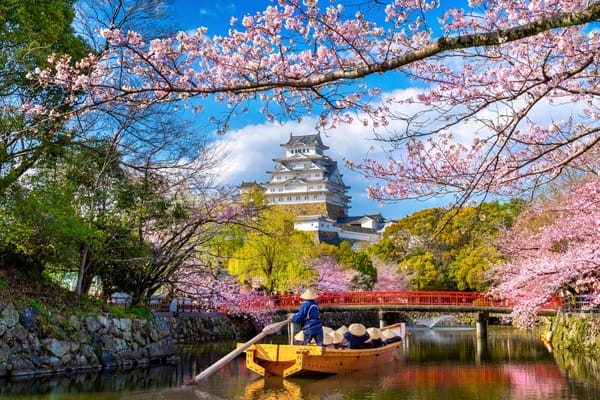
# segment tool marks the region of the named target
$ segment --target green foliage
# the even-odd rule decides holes
[[[81,240],[92,240],[95,234],[79,216],[77,210],[73,205],[71,192],[63,187],[50,183],[32,182],[33,186],[30,191],[21,190],[17,191],[11,191],[9,196],[4,198],[5,204],[4,212],[0,216],[0,228],[4,233],[0,247],[0,252],[3,256],[2,261],[4,265],[11,265],[21,269],[31,277],[39,277],[46,268],[51,268],[71,270],[77,268],[79,257]]]
[[[45,306],[41,304],[36,300],[35,299],[31,299],[29,302],[29,306],[33,308],[35,310],[41,315],[45,315],[47,312]]]
[[[310,260],[315,252],[315,245],[307,234],[294,229],[293,215],[275,207],[269,207],[262,212],[259,224],[256,229],[246,232],[242,246],[235,250],[228,263],[228,269],[231,274],[237,276],[241,283],[252,284],[259,282],[268,293],[283,293],[313,280],[314,272],[309,267]]]
[[[140,306],[130,306],[126,307],[107,304],[105,307],[106,311],[113,315],[116,318],[123,318],[144,319],[148,319],[152,318],[152,313],[150,309],[146,307]]]
[[[132,306],[128,308],[128,314],[131,318],[142,319],[149,319],[153,317],[152,312],[148,307],[140,306]]]
[[[456,284],[458,289],[462,291],[477,291],[486,292],[489,286],[489,283],[485,276],[485,272],[493,265],[501,260],[498,250],[495,246],[481,244],[473,249],[467,249],[460,253],[448,266],[448,273],[450,277]]]
[[[74,62],[91,51],[80,37],[75,34],[72,25],[74,13],[72,0],[53,0],[32,2],[27,0],[13,0],[0,2],[0,90],[0,98],[4,107],[0,108],[0,131],[12,133],[9,140],[0,141],[0,169],[3,173],[0,177],[0,193],[2,193],[41,160],[50,158],[59,153],[72,142],[74,136],[68,133],[61,121],[41,121],[24,117],[20,110],[20,105],[33,100],[57,111],[64,111],[65,98],[67,94],[62,88],[49,86],[43,87],[27,78],[27,74],[37,67],[44,68],[48,66],[48,56],[52,54],[70,54]],[[35,134],[28,130],[30,124],[35,124]]]
[[[413,288],[420,291],[433,290],[440,290],[443,286],[444,278],[438,269],[437,261],[432,253],[425,253],[421,254],[416,254],[409,257],[402,261],[400,266],[411,278],[410,282]]]
[[[127,318],[128,314],[126,307],[118,306],[107,304],[105,307],[106,311],[111,314],[116,318]]]
[[[404,267],[406,273],[410,274],[414,287],[443,290],[484,290],[488,287],[485,278],[485,273],[498,259],[493,241],[499,231],[503,228],[512,226],[514,220],[524,205],[523,201],[517,199],[507,203],[487,202],[475,207],[467,207],[449,211],[438,208],[422,210],[402,219],[387,228],[380,243],[370,246],[367,250],[370,254],[389,262],[400,262]]]

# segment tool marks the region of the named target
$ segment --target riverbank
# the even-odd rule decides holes
[[[596,313],[568,313],[566,314],[560,314],[554,322],[554,326],[551,344],[556,347],[573,352],[579,352],[600,357],[600,316]]]
[[[112,369],[126,369],[144,366],[154,363],[171,363],[177,355],[177,344],[184,342],[206,343],[211,341],[252,335],[255,330],[249,318],[221,315],[199,315],[192,318],[176,318],[170,317],[141,319],[116,317],[110,314],[92,315],[66,315],[53,312],[41,313],[31,306],[18,311],[13,305],[0,303],[0,377],[18,378],[17,377]]]

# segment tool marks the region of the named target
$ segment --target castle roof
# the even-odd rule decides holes
[[[281,147],[287,148],[310,145],[314,145],[324,150],[329,149],[329,147],[324,145],[322,141],[319,133],[310,135],[305,135],[293,136],[290,132],[290,139],[286,144],[282,144]]]

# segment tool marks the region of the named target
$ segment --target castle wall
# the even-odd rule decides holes
[[[347,216],[344,207],[323,202],[312,202],[310,203],[282,204],[272,203],[274,205],[283,209],[297,216],[304,215],[302,216],[318,215],[325,216],[331,219],[335,220],[338,218]]]

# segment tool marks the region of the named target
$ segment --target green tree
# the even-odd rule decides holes
[[[44,68],[48,65],[48,58],[52,53],[61,54],[69,53],[73,61],[91,52],[83,40],[75,34],[71,25],[74,17],[73,6],[75,0],[56,0],[40,1],[18,0],[1,0],[0,5],[0,131],[9,133],[0,135],[0,195],[26,172],[35,166],[38,161],[59,151],[73,140],[73,136],[65,127],[62,120],[58,118],[51,121],[23,116],[21,107],[27,108],[30,103],[42,104],[57,114],[65,113],[67,109],[63,105],[68,94],[62,89],[52,85],[43,87],[33,83],[26,75],[36,68]]]
[[[239,277],[240,282],[255,285],[260,284],[267,293],[284,292],[300,287],[314,279],[314,271],[309,268],[315,246],[310,237],[306,233],[294,230],[294,216],[276,207],[269,207],[262,212],[256,228],[247,232],[242,246],[235,251],[228,264],[229,272]]]
[[[510,227],[524,204],[522,200],[516,199],[506,203],[486,202],[474,207],[465,207],[453,210],[437,208],[422,210],[400,220],[387,228],[380,243],[370,247],[368,251],[380,258],[410,265],[409,271],[413,282],[428,282],[426,286],[435,289],[483,290],[487,288],[483,275],[497,259],[496,252],[492,244],[493,240],[503,228]],[[432,280],[433,266],[437,268],[437,277]],[[418,277],[420,273],[427,274],[427,277]],[[424,261],[423,254],[428,255]]]
[[[476,247],[464,249],[448,266],[448,273],[453,282],[455,282],[458,289],[462,291],[471,290],[485,292],[489,286],[489,281],[485,274],[492,266],[502,260],[502,258],[497,248],[490,244],[482,244]]]
[[[416,290],[438,290],[443,288],[444,277],[440,272],[438,262],[432,254],[427,252],[425,253],[412,255],[401,262],[401,267],[410,278],[411,286]]]

